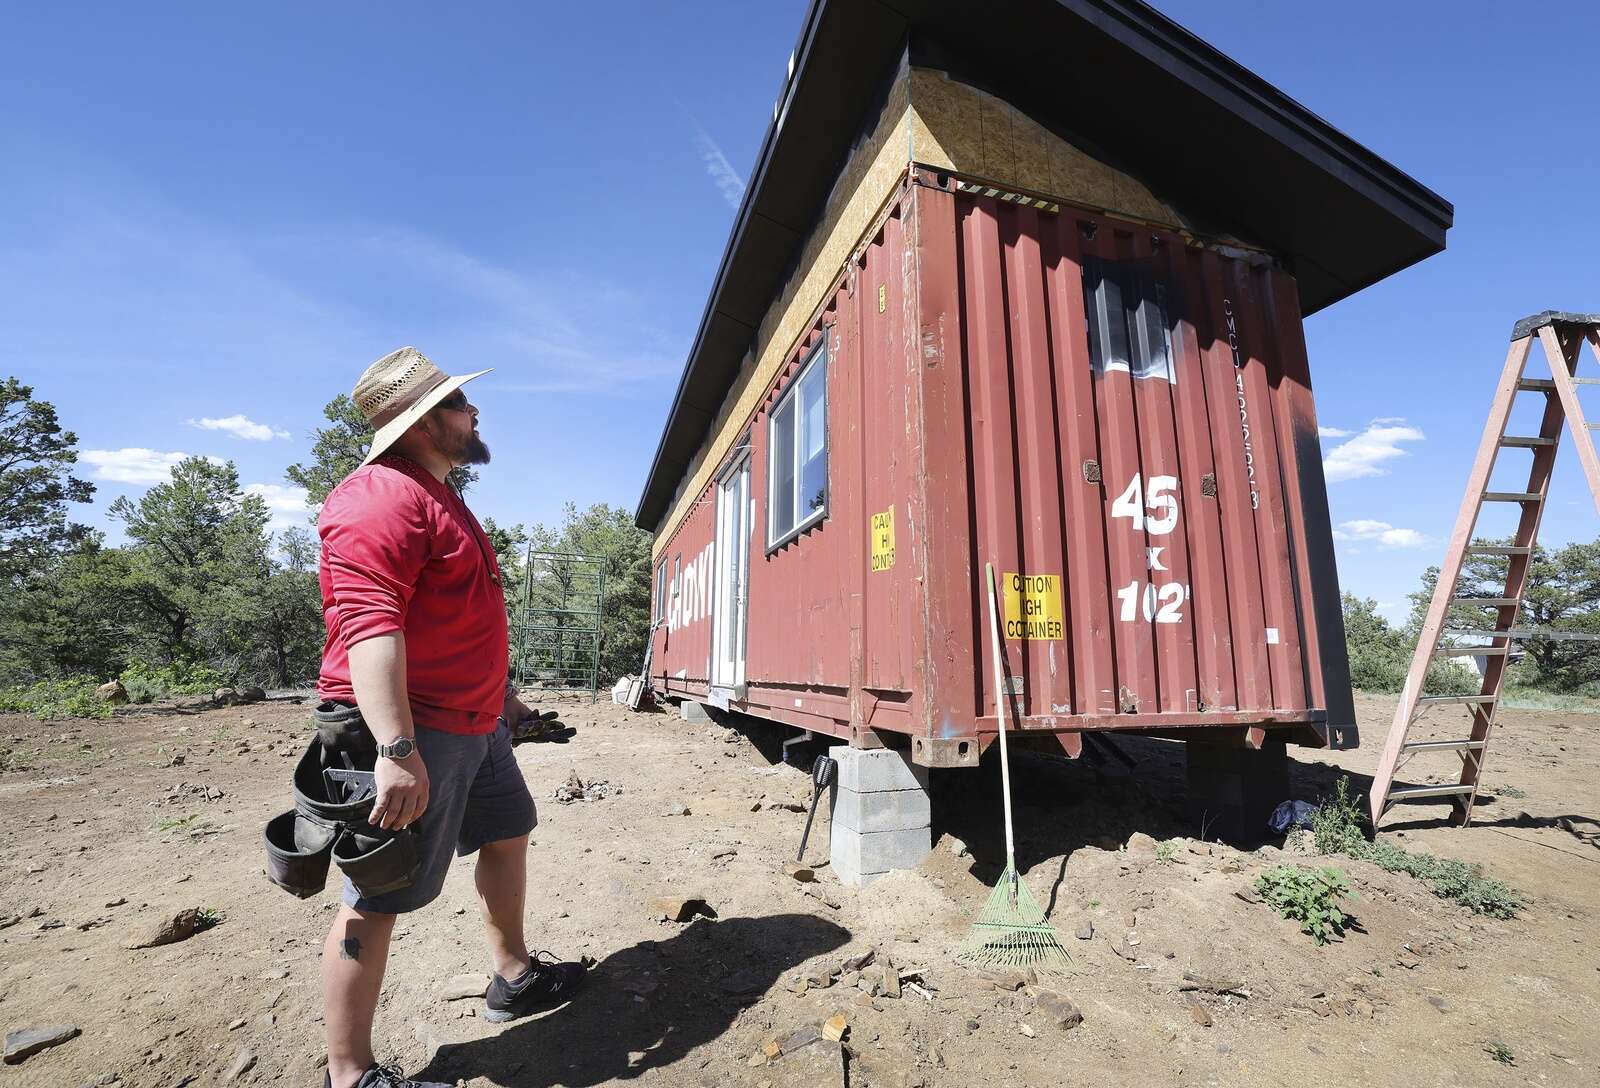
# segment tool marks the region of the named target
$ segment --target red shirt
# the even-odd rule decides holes
[[[319,577],[327,634],[318,686],[320,698],[354,702],[347,650],[360,641],[399,630],[405,633],[407,688],[415,725],[453,733],[472,734],[492,732],[503,709],[508,670],[508,636],[505,603],[493,547],[477,521],[452,488],[409,460],[386,455],[352,473],[330,492],[317,521],[322,547]]]

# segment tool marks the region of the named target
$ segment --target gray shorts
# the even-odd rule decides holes
[[[429,775],[430,793],[427,810],[411,827],[417,837],[419,868],[416,880],[409,887],[371,897],[361,897],[349,880],[345,878],[342,901],[360,911],[397,914],[417,910],[438,897],[454,855],[467,856],[486,844],[527,834],[537,823],[535,805],[523,775],[514,758],[508,727],[502,724],[491,734],[463,735],[420,727],[416,731],[416,745]]]

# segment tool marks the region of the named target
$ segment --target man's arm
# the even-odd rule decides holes
[[[401,737],[416,737],[406,689],[406,649],[404,631],[393,631],[362,640],[348,648],[351,682],[361,714],[379,744],[389,744]],[[421,817],[429,802],[429,780],[420,754],[415,750],[403,759],[379,757],[374,768],[377,794],[369,822],[389,829],[402,829]]]

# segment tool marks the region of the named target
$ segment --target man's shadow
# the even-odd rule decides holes
[[[699,919],[663,940],[641,942],[608,956],[590,971],[585,988],[568,1004],[548,1013],[517,1022],[486,1038],[441,1046],[426,1068],[411,1076],[425,1081],[480,1077],[505,1088],[544,1088],[551,1085],[584,1086],[637,1077],[649,1069],[672,1065],[697,1047],[724,1034],[742,1008],[756,1002],[785,972],[816,956],[842,948],[850,940],[849,930],[811,915],[785,914],[758,918]]]

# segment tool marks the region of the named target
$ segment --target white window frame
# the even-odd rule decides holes
[[[831,502],[831,455],[828,425],[829,419],[829,399],[826,370],[827,366],[826,334],[808,357],[768,414],[767,516],[766,522],[769,553],[781,548],[828,515]],[[797,398],[802,384],[813,368],[820,365],[823,369],[821,407],[823,418],[823,450],[827,468],[825,474],[823,504],[817,509],[809,512],[803,518],[799,516],[802,443],[801,407],[797,402],[792,416],[794,429],[793,453],[794,487],[788,498],[796,518],[795,523],[780,537],[775,536],[776,488],[775,456],[777,445],[774,439],[776,422],[788,402]]]
[[[666,618],[668,599],[668,561],[664,556],[659,565],[657,573],[656,604],[654,620],[658,623]]]

